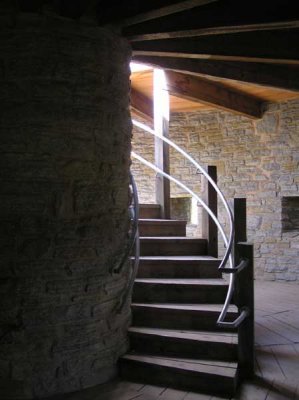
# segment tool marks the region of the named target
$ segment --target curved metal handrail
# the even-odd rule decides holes
[[[186,158],[202,173],[212,186],[215,190],[219,196],[227,212],[229,219],[230,229],[229,240],[226,239],[226,251],[221,263],[219,267],[220,271],[224,267],[228,260],[229,260],[233,244],[234,230],[234,226],[233,215],[231,210],[223,194],[217,185],[214,181],[208,174],[203,167],[199,164],[188,154],[172,141],[165,137],[160,135],[156,132],[144,124],[132,119],[132,124],[142,129],[164,141],[164,142],[168,144],[180,153]],[[233,268],[232,261],[230,262],[231,268]]]
[[[229,218],[230,230],[229,238],[228,240],[218,219],[206,204],[194,192],[181,182],[169,175],[154,165],[133,152],[131,153],[133,157],[167,178],[177,184],[193,196],[205,209],[211,217],[219,230],[223,239],[226,249],[225,254],[218,269],[226,273],[230,273],[228,292],[221,312],[217,321],[217,326],[235,328],[235,325],[238,321],[239,325],[245,317],[243,312],[244,317],[241,321],[240,315],[234,322],[224,322],[225,318],[232,299],[235,283],[235,274],[233,273],[234,269],[231,255],[232,251],[234,232],[234,222],[232,212],[223,194],[214,181],[207,173],[202,166],[201,166],[188,154],[173,142],[167,138],[160,135],[146,125],[135,120],[132,120],[133,125],[137,126],[168,144],[180,153],[192,163],[206,178],[219,196],[227,212]],[[228,268],[224,268],[228,260],[231,267]]]
[[[130,184],[132,188],[132,194],[131,192],[133,202],[130,206],[132,229],[128,246],[120,264],[114,271],[116,273],[120,273],[124,265],[127,261],[132,251],[132,250],[135,243],[135,252],[134,263],[131,274],[126,287],[123,295],[117,307],[117,312],[121,312],[122,309],[127,300],[128,297],[131,292],[137,273],[139,264],[140,250],[139,230],[138,226],[139,212],[139,204],[137,187],[133,176],[130,171]]]
[[[227,238],[224,232],[222,227],[219,222],[216,216],[202,199],[198,196],[190,189],[184,184],[175,178],[170,175],[166,173],[156,166],[139,155],[132,151],[131,154],[132,157],[135,158],[158,173],[164,176],[170,180],[171,181],[175,183],[186,191],[198,201],[209,214],[217,226],[221,234],[226,245],[227,245]]]

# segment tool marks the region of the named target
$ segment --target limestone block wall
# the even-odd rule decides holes
[[[136,183],[138,191],[139,201],[141,203],[155,203],[155,181],[156,173],[148,167],[141,163],[136,159],[132,158],[131,170],[134,176]],[[154,137],[150,134],[145,132],[141,129],[133,125],[132,150],[153,164],[155,162],[154,157]],[[153,126],[149,122],[145,120],[140,117],[136,117],[137,120],[149,126],[153,129]]]
[[[13,23],[2,24],[0,36],[1,168],[0,203],[1,256],[0,273],[0,399],[26,399],[46,397],[56,393],[75,391],[105,381],[116,375],[116,360],[127,348],[126,328],[130,318],[128,306],[118,315],[114,310],[126,284],[128,265],[120,275],[112,273],[122,256],[128,239],[128,176],[130,157],[131,120],[128,110],[129,98],[129,69],[130,51],[126,42],[108,29],[85,27],[76,21],[39,15],[20,14]]]
[[[170,126],[170,138],[188,152],[203,165],[217,165],[219,185],[230,202],[235,197],[246,197],[248,212],[248,238],[255,244],[255,273],[257,278],[271,280],[282,280],[292,282],[299,282],[299,229],[284,230],[282,220],[286,218],[282,205],[286,197],[299,196],[299,100],[294,100],[275,104],[269,104],[264,115],[261,120],[254,120],[227,112],[213,110],[194,113],[180,113],[171,115]],[[200,180],[196,173],[195,169],[185,162],[176,152],[171,151],[171,170],[174,175],[183,178],[184,182],[192,189],[196,191],[200,190]],[[171,185],[172,196],[180,196],[183,192],[175,186]],[[219,206],[220,218],[225,225],[222,209]],[[298,210],[294,215],[293,221],[298,219]],[[294,201],[290,204],[299,204]],[[199,229],[196,234],[201,234]]]

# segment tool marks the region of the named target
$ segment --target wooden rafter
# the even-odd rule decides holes
[[[276,22],[238,25],[225,26],[221,26],[202,28],[169,31],[161,32],[145,33],[134,34],[126,33],[126,35],[131,42],[138,41],[156,40],[176,38],[182,38],[195,37],[217,35],[222,35],[246,32],[267,31],[274,30],[295,29],[299,29],[299,19],[295,20],[289,21],[280,21]]]
[[[299,65],[299,60],[287,59],[264,58],[260,58],[244,56],[230,56],[203,54],[198,54],[182,53],[172,52],[150,51],[142,51],[138,50],[133,52],[133,56],[142,56],[167,57],[188,58],[202,60],[225,61],[235,62],[233,61],[242,62],[264,63],[271,64],[282,64],[295,65]]]
[[[217,35],[201,37],[180,38],[138,42],[133,42],[133,54],[136,56],[146,55],[147,56],[174,57],[191,58],[207,60],[237,61],[271,63],[299,64],[299,54],[298,50],[299,36],[299,30],[283,30],[279,31],[246,32],[228,35]]]
[[[191,72],[202,76],[222,78],[244,82],[259,84],[260,85],[289,90],[299,91],[299,66],[279,65],[256,63],[217,61],[213,61],[189,59],[165,57],[134,56],[134,60],[146,64],[166,69],[175,70],[181,72]]]
[[[122,26],[127,26],[141,23],[143,22],[170,15],[174,13],[180,12],[217,1],[219,0],[185,0],[183,1],[173,1],[172,4],[162,6],[159,8],[154,9],[141,13],[129,18],[127,18],[123,21]]]
[[[133,88],[131,88],[131,106],[134,111],[138,114],[147,119],[151,121],[153,120],[153,103],[152,99],[149,98]]]
[[[166,71],[167,87],[169,93],[175,96],[220,108],[238,113],[251,117],[258,118],[262,118],[262,103],[258,100],[249,96],[227,88],[222,85],[193,76],[179,73],[172,71]]]
[[[119,22],[123,26],[139,23],[143,23],[144,21],[148,21],[173,14],[181,11],[188,10],[199,5],[206,4],[220,0],[153,0],[149,1],[131,0],[98,0],[98,18],[101,23]]]
[[[270,7],[268,2],[264,1],[254,0],[247,2],[236,0],[229,0],[215,2],[180,12],[153,20],[130,26],[124,29],[124,34],[131,40],[144,40],[203,35],[220,34],[224,34],[250,30],[254,31],[261,30],[298,28],[299,12],[299,6],[297,1],[289,0],[272,0]]]

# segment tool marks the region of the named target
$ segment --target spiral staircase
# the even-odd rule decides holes
[[[160,204],[139,204],[136,183],[131,175],[132,204],[130,208],[132,220],[130,252],[135,244],[135,252],[132,258],[132,271],[126,292],[121,302],[120,310],[131,298],[132,322],[128,332],[130,341],[130,351],[119,360],[120,374],[124,379],[188,390],[230,397],[234,394],[240,378],[251,376],[253,372],[253,260],[252,246],[246,243],[238,243],[246,240],[246,199],[235,199],[233,214],[225,198],[215,182],[216,170],[213,166],[206,170],[182,149],[168,139],[143,124],[132,122],[140,128],[170,145],[196,167],[208,182],[203,198],[195,193],[183,183],[132,151],[132,156],[136,159],[178,185],[192,195],[202,207],[207,217],[203,219],[210,229],[203,230],[209,233],[202,238],[186,237],[186,221],[164,218]],[[226,234],[217,216],[217,196],[221,200],[226,210],[230,228],[229,236]],[[224,256],[218,259],[218,229],[225,246]],[[223,274],[228,274],[228,279],[223,279]],[[238,222],[234,223],[234,216]]]
[[[210,252],[212,236],[196,239],[186,238],[186,222],[161,218],[161,211],[158,205],[141,205],[139,218],[136,191],[132,182],[135,199],[133,203],[131,242],[128,251],[135,245],[130,281],[120,307],[132,296],[132,324],[129,329],[130,351],[120,359],[120,371],[123,378],[228,396],[232,396],[240,379],[253,375],[253,248],[246,243],[246,208],[244,199],[236,199],[233,215],[234,219],[228,239],[224,233],[209,202],[204,204],[210,223],[215,223],[227,249],[222,260]],[[262,103],[267,100],[260,91],[257,100],[251,96],[253,84],[283,91],[299,91],[298,56],[299,3],[291,0],[256,1],[222,0],[154,0],[149,1],[131,0],[18,0],[13,2],[5,0],[0,9],[11,16],[11,24],[15,23],[17,13],[26,12],[67,17],[92,26],[108,25],[132,45],[133,60],[172,71],[169,75],[172,84],[168,88],[181,96],[194,99],[255,118],[260,118],[263,111]],[[146,102],[139,99],[138,109],[152,115]],[[208,180],[212,190],[216,190],[213,180]],[[229,279],[223,279],[221,274],[228,274]]]
[[[237,349],[238,341],[236,332],[217,327],[216,322],[224,302],[228,284],[223,278],[219,270],[220,260],[207,255],[207,241],[203,239],[186,238],[186,221],[167,220],[161,219],[159,206],[141,205],[139,222],[140,236],[140,263],[137,277],[134,284],[132,304],[133,321],[129,331],[131,351],[120,359],[121,376],[127,379],[191,390],[231,396],[235,391],[237,380]],[[229,320],[237,316],[237,308],[231,305],[228,315]]]

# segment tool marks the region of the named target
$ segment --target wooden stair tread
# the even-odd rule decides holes
[[[184,225],[188,222],[186,220],[182,220],[166,219],[157,219],[151,218],[153,219],[147,218],[139,218],[139,223],[146,224],[180,224]]]
[[[182,236],[142,236],[141,235],[140,240],[145,241],[169,241],[173,242],[180,241],[188,242],[192,242],[196,243],[196,242],[200,243],[204,242],[204,244],[207,240],[206,239],[198,238],[193,238]]]
[[[139,327],[134,326],[129,328],[129,332],[131,333],[147,335],[158,336],[170,338],[174,338],[187,340],[198,341],[213,342],[218,341],[216,342],[235,344],[237,343],[237,333],[219,332],[195,331],[180,330],[164,329],[155,328]]]
[[[151,203],[140,203],[139,206],[139,208],[156,208],[160,209],[161,206],[159,204]]]
[[[138,278],[163,278],[167,279],[172,278],[183,278],[181,279],[193,278],[197,279],[201,278],[212,279],[210,278],[219,279],[223,276],[218,268],[222,260],[206,255],[149,255],[145,256],[141,255],[139,261]],[[135,260],[133,256],[131,260]]]
[[[191,256],[185,255],[167,255],[165,256],[159,255],[155,256],[140,256],[139,259],[141,261],[161,261],[182,262],[190,262],[195,261],[193,262],[208,261],[216,261],[221,262],[221,259],[216,258],[208,255],[189,255]]]
[[[137,283],[141,283],[171,285],[195,285],[202,286],[200,285],[213,286],[228,286],[228,283],[223,279],[195,279],[191,278],[189,279],[173,278],[169,279],[161,278],[163,279],[157,278],[138,278],[134,280]]]
[[[197,359],[190,359],[174,357],[163,357],[139,354],[130,353],[123,356],[122,359],[135,361],[148,364],[153,364],[159,366],[166,367],[179,370],[183,370],[191,372],[224,376],[224,377],[233,378],[236,376],[237,370],[237,363],[228,361],[217,361]]]
[[[204,311],[219,312],[219,314],[222,310],[223,306],[222,304],[190,304],[162,303],[132,303],[132,307],[142,307],[162,309],[180,310],[193,311]],[[228,309],[228,312],[235,313],[237,313],[237,307],[234,305],[230,305]]]

